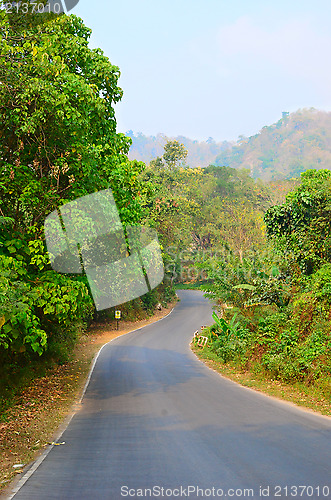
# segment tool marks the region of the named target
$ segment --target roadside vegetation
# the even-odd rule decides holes
[[[1,9],[0,14],[1,47],[0,52],[0,116],[1,120],[0,149],[0,414],[25,384],[50,366],[62,365],[70,360],[75,343],[93,321],[108,320],[114,318],[114,310],[96,313],[85,275],[60,274],[52,270],[46,248],[43,227],[45,217],[58,207],[79,197],[111,187],[123,225],[145,224],[146,220],[146,200],[152,196],[153,186],[140,178],[145,164],[128,160],[130,139],[116,132],[114,105],[122,98],[122,91],[118,86],[119,68],[113,66],[100,49],[90,49],[88,45],[91,32],[77,16],[48,16],[45,23],[37,23],[25,15],[8,15]],[[166,279],[158,288],[122,307],[122,318],[132,320],[151,316],[159,303],[163,306],[174,299],[174,291]]]
[[[330,400],[321,393],[316,385],[312,386],[301,382],[286,383],[278,379],[271,378],[269,374],[260,370],[254,371],[245,369],[237,363],[232,360],[225,363],[210,346],[210,342],[206,347],[198,347],[195,340],[191,347],[196,356],[210,368],[236,383],[253,390],[261,392],[267,395],[290,403],[321,414],[327,416],[331,416]],[[202,334],[210,336],[207,331]]]
[[[263,246],[253,248],[241,258],[232,251],[222,259],[210,257],[198,264],[206,273],[209,282],[201,287],[218,303],[218,315],[214,314],[215,324],[204,331],[209,340],[207,350],[215,355],[220,362],[258,377],[296,386],[322,403],[323,410],[330,412],[331,386],[331,343],[330,330],[331,308],[331,261],[330,232],[331,172],[327,170],[309,170],[301,175],[301,184],[288,194],[284,203],[270,207],[264,216],[267,241]]]
[[[185,157],[179,155],[176,165],[168,165],[163,156],[151,162],[144,175],[158,187],[157,203],[151,207],[150,215],[166,243],[166,263],[176,288],[189,289],[199,288],[216,303],[215,324],[207,330],[209,349],[221,363],[269,381],[274,380],[290,386],[298,385],[306,389],[313,399],[320,398],[323,407],[330,405],[331,340],[330,335],[331,303],[331,250],[330,241],[331,171],[309,169],[297,179],[267,183],[252,179],[247,171],[213,166],[203,169],[190,169],[185,166]]]

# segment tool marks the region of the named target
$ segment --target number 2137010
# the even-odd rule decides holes
[[[274,497],[309,497],[313,498],[320,497],[328,498],[330,495],[330,490],[329,486],[315,486],[315,487],[307,485],[302,485],[298,486],[274,486]]]
[[[62,6],[60,2],[55,2],[50,5],[49,1],[45,6],[43,3],[33,2],[18,3],[14,2],[1,2],[0,5],[1,9],[6,11],[7,14],[21,13],[22,14],[37,14],[48,13],[52,12],[53,13],[58,14],[62,12]]]

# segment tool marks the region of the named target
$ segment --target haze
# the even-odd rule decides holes
[[[262,127],[278,120],[283,111],[293,112],[300,108],[314,108],[330,111],[331,68],[328,63],[331,45],[330,19],[331,7],[329,0],[280,0],[276,1],[254,0],[166,0],[129,0],[125,2],[80,0],[80,4],[71,12],[81,17],[93,31],[92,46],[102,48],[113,64],[118,65],[122,73],[120,84],[124,91],[123,101],[116,109],[119,132],[131,130],[151,136],[161,132],[169,136],[183,135],[194,139],[205,140],[211,136],[216,140],[235,140],[240,135],[249,136],[258,132]]]

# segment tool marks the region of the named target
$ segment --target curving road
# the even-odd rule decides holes
[[[14,496],[15,500],[113,500],[129,498],[226,498],[331,498],[330,469],[331,458],[330,445],[331,419],[315,415],[241,387],[205,367],[190,351],[189,345],[193,332],[201,326],[212,322],[210,305],[199,291],[180,291],[181,302],[169,316],[159,322],[117,339],[104,347],[101,351],[81,406],[60,439],[65,445],[53,447],[42,463]]]

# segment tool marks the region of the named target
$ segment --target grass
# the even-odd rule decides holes
[[[271,396],[284,400],[326,416],[331,416],[331,410],[330,401],[325,398],[318,385],[314,385],[308,386],[302,383],[298,382],[294,384],[287,384],[267,377],[266,373],[254,373],[247,371],[241,369],[233,363],[223,363],[217,355],[208,347],[200,348],[192,343],[191,347],[196,356],[208,366],[227,378],[244,386],[264,393]]]
[[[175,289],[178,290],[184,289],[183,290],[189,289],[196,290],[200,290],[201,285],[205,283],[202,281],[194,281],[196,282],[179,283],[175,285]]]

